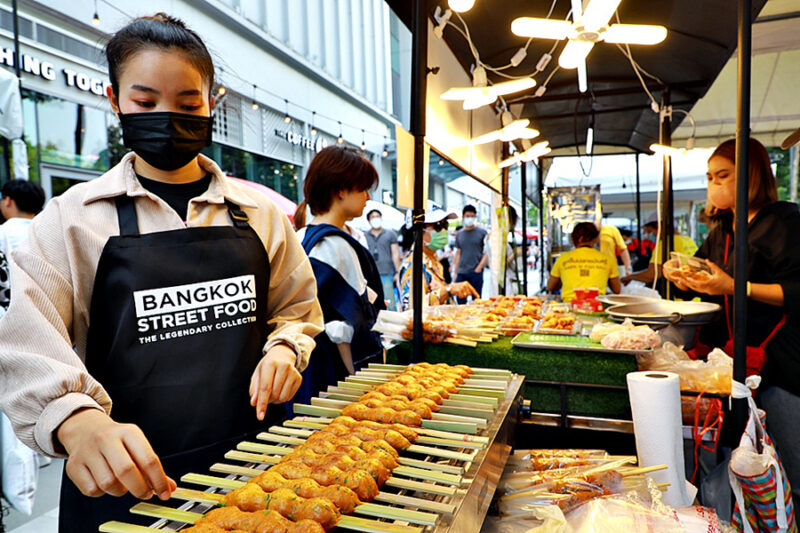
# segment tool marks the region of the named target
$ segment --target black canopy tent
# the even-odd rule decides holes
[[[661,141],[666,144],[685,116],[654,113],[643,82],[659,105],[688,111],[708,90],[738,45],[739,57],[737,132],[737,206],[747,205],[747,152],[738,148],[749,135],[750,25],[767,0],[738,0],[738,10],[727,0],[675,0],[668,2],[660,0],[622,1],[617,12],[620,22],[632,24],[658,24],[668,28],[667,40],[655,46],[631,46],[632,57],[650,76],[637,77],[630,60],[614,44],[598,43],[587,58],[588,91],[579,92],[576,70],[557,70],[547,84],[547,92],[537,97],[534,89],[505,98],[507,103],[517,116],[529,118],[553,149],[552,156],[576,154],[584,144],[590,123],[594,131],[595,152],[649,152],[650,144]],[[473,8],[462,16],[470,30],[472,47],[460,33],[447,26],[442,37],[467,73],[475,62],[473,46],[483,63],[503,66],[528,40],[510,33],[511,22],[521,16],[546,17],[552,2],[518,2],[514,0],[477,0]],[[428,20],[432,20],[436,7],[447,8],[446,0],[385,0],[412,32],[413,45],[411,129],[416,138],[415,153],[422,155],[425,131]],[[745,381],[745,273],[739,267],[735,273],[734,316],[735,359],[734,380]],[[421,303],[421,234],[424,206],[420,184],[415,199],[416,242],[414,264],[414,294],[415,358],[422,358]],[[502,71],[506,74],[522,76],[532,73],[541,56],[553,48],[553,40],[531,40],[525,59],[516,67]],[[665,156],[662,243],[668,247],[672,236],[672,194],[670,160]],[[746,209],[737,209],[735,264],[746,265]],[[551,18],[565,20],[571,5],[564,0],[556,1]],[[564,44],[559,42],[552,53],[553,59],[543,74],[550,73]],[[737,422],[743,427],[745,408],[737,401]],[[488,70],[490,84],[508,79]],[[420,161],[416,178],[421,184],[422,168]]]

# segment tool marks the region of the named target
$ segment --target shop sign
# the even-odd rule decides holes
[[[99,96],[104,96],[106,93],[106,87],[111,84],[106,80],[67,68],[62,68],[60,71],[64,77],[65,84],[69,87],[74,87],[84,92],[89,92]],[[37,58],[26,54],[22,54],[22,59],[21,70],[25,72],[42,78],[48,81],[55,81],[57,77],[57,72],[55,66],[51,63],[47,61],[41,61]],[[14,68],[14,50],[0,46],[0,64]]]
[[[313,139],[297,133],[289,131],[283,131],[279,129],[274,129],[276,136],[293,145],[301,147],[316,153],[328,146],[328,142],[323,137],[319,136]]]

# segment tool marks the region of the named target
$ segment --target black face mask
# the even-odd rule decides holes
[[[170,171],[178,169],[186,165],[199,154],[202,149],[211,144],[212,124],[212,117],[172,112],[151,112],[124,114],[120,111],[119,116],[123,134],[123,144],[152,166],[161,170]]]

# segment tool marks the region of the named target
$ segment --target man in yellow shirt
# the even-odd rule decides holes
[[[652,213],[643,227],[643,239],[648,238],[655,241],[655,248],[648,268],[624,277],[621,281],[626,284],[630,281],[637,280],[648,284],[653,282],[657,267],[660,276],[661,274],[661,266],[663,262],[661,258],[661,244],[658,238],[658,226],[657,213]],[[674,251],[690,256],[694,256],[698,248],[695,242],[688,236],[676,233],[673,237],[673,245]]]
[[[616,260],[594,248],[600,234],[593,223],[584,222],[576,225],[572,233],[572,239],[575,249],[559,256],[552,270],[547,286],[548,291],[552,292],[561,287],[562,291],[562,301],[568,303],[575,297],[574,288],[597,288],[601,294],[605,294],[608,285],[614,293],[620,293],[621,287]]]
[[[612,225],[603,225],[600,231],[600,251],[610,257],[616,266],[617,264],[617,256],[619,255],[625,268],[625,273],[628,274],[632,273],[630,254],[619,229]]]

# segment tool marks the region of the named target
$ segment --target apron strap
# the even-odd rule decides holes
[[[228,208],[229,214],[234,225],[236,227],[240,229],[247,229],[249,226],[249,219],[246,213],[236,204],[226,199],[225,202]]]
[[[135,207],[134,198],[124,194],[119,196],[115,197],[120,233],[121,236],[135,236],[139,234],[138,220]]]

